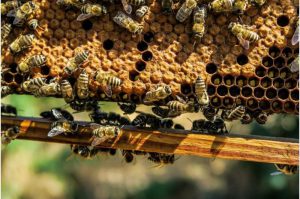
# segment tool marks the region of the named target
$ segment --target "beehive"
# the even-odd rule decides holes
[[[35,14],[43,29],[32,48],[15,56],[10,53],[5,45],[2,50],[2,63],[10,69],[2,74],[2,85],[8,85],[15,88],[17,93],[24,93],[19,85],[28,77],[18,73],[16,69],[18,63],[28,56],[36,54],[42,54],[47,56],[47,64],[40,69],[36,69],[31,77],[61,78],[63,68],[71,57],[83,49],[88,49],[90,53],[89,61],[84,66],[91,77],[96,70],[110,71],[124,81],[120,87],[115,89],[110,99],[103,93],[99,84],[91,78],[90,83],[91,97],[101,100],[120,101],[132,101],[138,103],[142,103],[146,92],[158,84],[169,84],[172,90],[172,95],[163,102],[163,104],[179,95],[192,97],[193,85],[198,75],[205,79],[212,106],[218,108],[230,108],[234,105],[244,104],[250,112],[264,111],[270,114],[283,112],[299,114],[299,87],[298,74],[292,74],[287,66],[298,56],[298,46],[291,46],[290,41],[296,27],[297,15],[297,9],[291,1],[282,0],[276,1],[268,1],[261,7],[252,6],[240,17],[244,25],[254,26],[254,30],[261,38],[258,42],[252,43],[249,50],[243,49],[235,36],[231,34],[227,27],[230,22],[239,20],[239,16],[231,13],[224,13],[216,14],[209,12],[207,20],[207,31],[202,40],[193,47],[194,41],[191,34],[192,20],[190,19],[183,23],[176,21],[174,14],[164,15],[161,11],[160,1],[149,0],[150,10],[143,19],[138,21],[144,25],[143,35],[134,35],[113,22],[112,18],[118,10],[123,10],[119,1],[114,4],[106,3],[108,10],[108,14],[100,17],[94,17],[83,22],[76,21],[76,17],[80,14],[80,10],[71,9],[65,10],[57,6],[55,1],[38,1],[40,8]],[[15,28],[8,40],[8,44],[21,33],[31,32],[26,28]],[[75,80],[78,76],[78,72],[68,79]],[[174,13],[180,7],[180,3],[176,3]],[[4,16],[1,20],[8,20]]]

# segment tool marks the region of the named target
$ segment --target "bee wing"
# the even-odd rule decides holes
[[[299,58],[297,58],[290,64],[290,68],[291,72],[295,72],[299,71]]]
[[[81,14],[77,17],[77,21],[83,21],[92,17],[94,15],[92,14]]]
[[[299,41],[299,27],[298,25],[294,33],[291,41],[292,45],[294,45],[298,43]]]
[[[246,40],[242,38],[241,34],[240,33],[237,37],[240,43],[244,48],[248,50],[249,48],[249,41]]]
[[[121,0],[122,4],[124,9],[127,14],[131,14],[132,10],[132,6],[128,4],[126,0]]]
[[[184,99],[177,95],[176,96],[177,100],[180,102],[185,104],[186,103]]]
[[[274,176],[279,175],[283,174],[283,173],[279,171],[274,171],[276,172],[273,172],[269,175]]]
[[[16,9],[12,9],[14,10],[10,10],[7,14],[7,17],[15,17],[16,13]]]
[[[110,97],[112,96],[112,89],[110,85],[106,85],[104,88],[104,91],[107,96]]]
[[[109,137],[105,137],[99,138],[100,137],[95,137],[92,142],[91,145],[93,147],[94,147],[104,142],[109,139]]]
[[[60,119],[64,119],[64,118],[61,112],[60,111],[56,109],[52,109],[51,111],[53,115],[55,118],[55,119],[60,120]]]
[[[181,113],[177,111],[173,110],[170,110],[168,113],[168,117],[176,117],[180,115],[181,115]]]
[[[62,127],[58,126],[57,126],[53,128],[48,132],[48,137],[53,137],[61,134],[64,133],[64,129]]]

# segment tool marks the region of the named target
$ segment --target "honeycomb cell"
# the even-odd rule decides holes
[[[242,89],[241,93],[243,97],[247,98],[251,96],[252,96],[252,92],[253,92],[252,88],[248,86],[244,86]]]
[[[287,62],[287,66],[289,66],[295,59],[296,58],[292,57],[288,59]]]
[[[220,96],[226,96],[228,93],[228,88],[226,86],[222,85],[221,85],[217,87],[217,94]]]
[[[17,63],[13,63],[9,65],[10,71],[10,72],[14,74],[15,72],[16,74],[18,65]]]
[[[254,90],[254,96],[257,98],[262,98],[265,94],[265,90],[264,89],[260,87],[256,87]]]
[[[187,94],[191,93],[192,90],[191,85],[187,84],[182,84],[181,87],[181,93],[185,95],[189,95]]]
[[[269,53],[270,57],[275,58],[277,58],[280,54],[280,49],[276,46],[271,46],[273,47],[269,48]]]
[[[278,91],[278,97],[283,100],[287,99],[289,97],[289,93],[288,89],[283,88],[279,90]]]
[[[81,25],[83,25],[81,27],[85,30],[87,31],[92,29],[93,27],[93,23],[89,20],[84,20]]]
[[[103,48],[106,50],[111,50],[114,46],[114,42],[112,40],[108,39],[106,39],[103,43]]]
[[[238,64],[242,66],[243,65],[247,64],[249,61],[248,56],[244,55],[246,54],[242,54],[238,56],[237,55],[237,60],[236,60]]]
[[[21,84],[23,81],[23,76],[20,74],[16,74],[14,77],[14,82],[18,84]]]
[[[211,79],[211,83],[215,85],[220,85],[222,82],[222,76],[218,74],[216,74],[212,76]]]
[[[265,77],[261,80],[260,84],[263,88],[267,88],[271,86],[272,82],[272,81],[269,77]]]
[[[213,74],[217,72],[217,65],[213,63],[210,63],[206,65],[206,72],[210,74]]]
[[[277,18],[277,23],[280,27],[284,27],[288,25],[289,23],[289,17],[285,15],[282,15]]]
[[[291,99],[295,101],[299,101],[299,89],[294,89],[291,93]]]
[[[282,69],[281,68],[279,75],[280,78],[285,79],[290,78],[292,75],[291,71],[287,68],[286,67]]]
[[[271,101],[265,100],[260,100],[259,103],[259,108],[264,111],[269,110],[271,105],[270,102]]]
[[[297,80],[296,80],[292,78],[288,78],[290,79],[286,79],[284,84],[285,86],[285,88],[290,89],[294,89],[297,85]]]
[[[141,71],[145,70],[146,66],[146,62],[145,62],[141,60],[137,62],[136,61],[135,67],[136,65],[136,69],[139,71]]]
[[[9,83],[13,82],[13,75],[10,73],[5,73],[3,76],[3,80],[7,83]]]
[[[233,98],[229,97],[224,97],[222,100],[223,107],[227,109],[232,108],[233,108],[234,104],[234,102]]]
[[[259,79],[256,77],[250,77],[248,80],[248,84],[252,87],[257,87],[259,84]]]
[[[260,66],[256,68],[255,73],[258,77],[264,77],[266,74],[266,69],[262,66]]]
[[[274,79],[273,82],[273,86],[278,89],[283,87],[284,85],[284,80],[278,77],[279,78]]]
[[[221,106],[221,98],[216,96],[215,96],[211,98],[210,101],[211,105],[217,108]]]
[[[224,81],[225,85],[230,86],[235,83],[235,80],[233,76],[231,75],[227,75],[224,77]]]
[[[293,56],[293,52],[291,48],[287,47],[283,49],[282,52],[282,56],[285,58],[291,58],[289,57]]]
[[[229,92],[232,97],[236,97],[240,95],[240,87],[236,86],[232,86],[229,88]]]
[[[293,51],[293,53],[295,57],[299,56],[299,48],[295,48]]]
[[[45,65],[46,66],[42,66],[41,69],[41,74],[44,75],[49,75],[50,71],[50,68],[49,67]]]
[[[146,42],[142,41],[137,44],[137,49],[142,52],[148,49],[148,44]]]
[[[139,78],[139,73],[136,71],[133,71],[129,72],[129,79],[132,81],[137,81]]]
[[[276,89],[275,89],[271,87],[272,88],[268,88],[266,91],[266,97],[269,99],[273,99],[277,97],[277,93]]]
[[[248,108],[253,110],[258,108],[258,101],[254,98],[250,98],[247,100],[247,104]]]
[[[286,63],[285,64],[285,59],[283,57],[279,57],[275,59],[274,62],[274,66],[278,68],[280,68],[285,67]]]
[[[266,67],[271,67],[273,64],[273,59],[271,57],[267,56],[262,59],[262,64]]]
[[[148,51],[146,51],[142,53],[142,59],[147,62],[147,61],[151,61],[153,57],[152,52]]]
[[[236,79],[236,85],[240,86],[238,87],[242,87],[246,85],[247,85],[247,78],[243,76],[238,76]]]
[[[295,108],[295,104],[293,103],[294,102],[288,101],[284,103],[283,107],[285,112],[290,113],[294,112]]]
[[[207,92],[209,96],[211,96],[215,95],[216,90],[215,86],[214,86],[210,84],[207,86]]]
[[[273,112],[281,112],[282,110],[282,106],[283,106],[282,102],[278,100],[274,100],[271,104],[271,108]]]
[[[268,69],[268,77],[270,78],[274,78],[278,77],[279,73],[279,70],[277,68],[273,67],[272,67]]]

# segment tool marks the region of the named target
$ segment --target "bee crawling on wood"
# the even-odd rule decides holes
[[[85,159],[91,159],[98,155],[101,150],[102,149],[94,148],[87,146],[81,145],[71,144],[71,151],[72,151],[74,155],[75,154]]]
[[[144,101],[146,103],[157,101],[164,99],[170,95],[171,95],[172,91],[170,87],[171,86],[165,85],[161,86],[157,86],[154,91],[148,91],[145,96]]]
[[[106,141],[117,137],[121,131],[122,130],[118,127],[114,126],[104,126],[97,124],[91,124],[90,126],[94,129],[92,133],[93,135],[93,140],[91,144],[92,147],[96,146]]]
[[[141,34],[143,31],[143,25],[133,20],[132,18],[128,16],[124,13],[120,11],[118,11],[116,15],[113,17],[113,21],[117,24],[131,32],[131,33],[136,34]]]
[[[110,97],[112,96],[112,89],[117,87],[121,85],[122,84],[122,80],[115,76],[109,73],[105,73],[100,71],[97,71],[95,74],[95,80],[100,83],[103,88],[104,91],[107,96]]]
[[[149,160],[155,163],[159,167],[164,166],[168,164],[172,164],[176,161],[175,156],[174,154],[168,154],[162,153],[150,152],[149,155],[148,160]]]
[[[276,172],[271,173],[272,176],[283,174],[288,175],[293,175],[298,173],[299,167],[296,165],[289,165],[279,164],[275,164],[275,166],[278,171]]]
[[[49,111],[44,111],[40,113],[40,116],[46,119],[53,120],[61,120],[59,119],[64,118],[69,121],[74,121],[74,116],[73,118],[72,114],[67,111],[60,108],[54,108]]]
[[[38,5],[32,1],[29,1],[23,4],[19,7],[8,12],[7,16],[10,17],[15,17],[13,23],[13,24],[18,26],[22,26],[27,18],[31,15],[38,9]]]
[[[89,51],[84,51],[77,53],[75,56],[70,59],[69,60],[67,64],[64,68],[63,71],[68,75],[70,75],[79,67],[87,60],[89,55]]]
[[[1,115],[11,115],[11,114],[15,116],[17,116],[17,110],[14,106],[8,105],[1,103]]]
[[[35,38],[36,37],[32,34],[29,34],[25,35],[21,35],[17,38],[9,45],[9,50],[10,48],[11,53],[15,54],[20,52],[26,49],[31,47]]]
[[[123,112],[124,110],[124,114],[131,114],[135,112],[136,108],[136,104],[132,102],[128,103],[122,103],[118,102],[118,105]]]
[[[122,156],[123,156],[126,163],[130,163],[133,162],[134,158],[134,155],[132,150],[122,150]]]
[[[92,111],[96,109],[97,107],[98,109],[98,102],[95,100],[75,100],[69,103],[70,107],[74,110],[76,110],[76,112],[74,113],[85,111]]]
[[[133,126],[146,127],[146,125],[149,125],[151,129],[156,129],[160,128],[161,120],[157,117],[151,114],[140,112],[139,112],[140,114],[135,117],[132,121],[131,123]]]
[[[97,16],[101,16],[107,14],[107,8],[104,6],[100,4],[93,4],[87,3],[81,7],[81,10],[82,14],[81,14],[77,17],[77,21],[83,21],[92,17]]]
[[[214,12],[228,12],[233,10],[234,0],[214,0],[208,4],[208,8]]]
[[[30,57],[27,58],[20,63],[18,65],[18,71],[22,73],[26,73],[30,72],[32,68],[39,67],[43,66],[46,62],[46,58],[45,56],[41,54],[42,55],[34,55]]]
[[[182,5],[178,11],[177,10],[176,19],[180,22],[184,22],[191,14],[196,7],[197,5],[197,1],[195,0],[186,0]]]
[[[11,141],[15,139],[20,135],[20,131],[18,126],[13,126],[15,127],[8,128],[8,129],[1,132],[1,142],[3,145],[7,145],[12,142]]]

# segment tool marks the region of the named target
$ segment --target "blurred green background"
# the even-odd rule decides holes
[[[77,156],[71,155],[70,146],[66,145],[15,140],[2,151],[2,198],[7,199],[81,199],[85,198],[94,199],[184,199],[188,198],[207,199],[215,199],[219,198],[238,199],[293,199],[299,198],[299,175],[289,176],[282,175],[274,176],[269,176],[275,169],[274,164],[265,164],[217,159],[211,159],[188,156],[181,156],[173,165],[157,168],[145,158],[139,157],[131,164],[126,164],[119,151],[115,156],[102,155],[92,160],[81,159]],[[241,134],[250,134],[296,138],[299,138],[298,129],[299,129],[298,116],[288,115],[272,115],[264,126],[259,126],[255,121],[251,125],[243,126],[238,122],[227,124],[232,133]],[[8,103],[18,108],[19,116],[38,116],[40,112],[55,107],[65,107],[64,101],[59,99],[43,98],[38,99],[31,96],[20,96],[12,95],[3,99],[1,103]],[[187,128],[191,128],[191,122],[185,118],[195,119],[196,114],[186,115],[175,119]],[[102,110],[107,111],[120,110],[114,103],[102,103]],[[88,120],[88,113],[75,114],[75,120]],[[138,110],[149,111],[144,107],[138,107]],[[132,120],[134,114],[130,116]],[[67,107],[69,111],[74,112]]]

